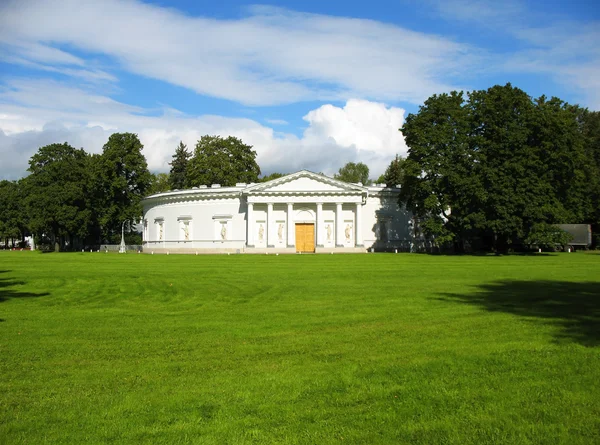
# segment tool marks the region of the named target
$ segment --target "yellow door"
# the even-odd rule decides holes
[[[299,223],[295,225],[296,231],[296,252],[309,252],[313,253],[315,250],[314,224],[303,223]]]

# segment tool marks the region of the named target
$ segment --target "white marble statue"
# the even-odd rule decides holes
[[[258,232],[259,240],[260,241],[262,242],[264,239],[264,228],[262,224],[260,224]]]
[[[221,234],[221,238],[222,240],[226,240],[227,236],[227,228],[226,224],[222,224]]]
[[[352,228],[351,224],[347,224],[345,230],[345,237],[347,242],[350,242],[351,238],[351,234]]]
[[[278,238],[279,242],[282,242],[283,240],[283,230],[284,226],[281,222],[278,226]]]

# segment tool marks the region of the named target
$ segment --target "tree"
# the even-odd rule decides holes
[[[561,248],[567,245],[573,239],[573,235],[556,226],[544,223],[538,223],[533,225],[524,241],[528,245],[535,247],[544,248],[553,250],[560,246]]]
[[[0,184],[0,239],[4,239],[4,246],[8,247],[8,241],[12,240],[12,246],[15,247],[15,240],[23,241],[26,234],[26,218],[24,204],[24,199],[22,181],[12,181],[2,180]]]
[[[54,244],[54,250],[58,251],[68,245],[73,248],[77,238],[81,239],[86,237],[92,221],[92,214],[90,202],[89,157],[83,149],[76,149],[66,143],[61,144],[53,144],[40,148],[37,153],[33,155],[29,162],[29,170],[31,174],[23,181],[27,194],[25,201],[31,231],[39,238],[43,235],[49,236]]]
[[[102,236],[106,239],[118,237],[121,232],[121,226],[124,221],[137,220],[142,213],[141,201],[146,195],[151,183],[151,175],[147,167],[147,163],[142,151],[143,147],[136,134],[128,133],[116,133],[111,135],[103,148],[103,153],[94,159],[96,194],[96,204],[99,211],[99,220]]]
[[[470,93],[466,102],[461,92],[430,97],[415,115],[409,115],[402,130],[410,151],[404,167],[405,178],[400,200],[417,216],[425,232],[442,242],[453,241],[459,250],[467,240],[472,245],[480,242],[496,250],[504,251],[511,245],[522,243],[538,225],[581,221],[588,206],[585,191],[585,171],[586,157],[583,138],[578,126],[579,109],[554,98],[547,100],[544,96],[533,101],[525,92],[508,84]]]
[[[187,176],[187,187],[203,185],[219,184],[223,186],[233,186],[239,182],[249,183],[257,182],[261,171],[256,161],[256,152],[252,150],[252,146],[244,144],[240,139],[232,136],[226,137],[204,135],[196,144],[193,157],[189,161]]]
[[[268,175],[266,175],[259,179],[259,182],[265,182],[280,178],[286,175],[286,174],[274,172]]]
[[[357,163],[349,162],[339,169],[338,173],[334,175],[334,179],[346,182],[353,183],[361,183],[365,185],[369,183],[369,167],[362,163]]]
[[[578,120],[585,141],[586,159],[586,173],[587,191],[589,199],[589,206],[586,213],[586,217],[584,222],[592,224],[592,232],[596,234],[594,237],[594,247],[600,246],[600,143],[600,112],[596,111],[581,110]]]
[[[420,108],[418,114],[409,114],[402,131],[409,149],[409,154],[404,164],[404,180],[399,199],[414,215],[419,222],[421,230],[428,236],[435,236],[439,244],[447,243],[462,235],[472,227],[473,217],[465,219],[465,212],[459,208],[466,205],[465,195],[480,195],[482,186],[471,171],[474,165],[468,154],[468,122],[462,93],[453,93],[431,96]]]
[[[171,189],[183,189],[187,187],[186,178],[189,161],[191,154],[187,149],[187,147],[181,140],[174,154],[172,162],[170,163],[171,167],[170,172],[168,177]]]
[[[151,182],[147,194],[151,195],[168,191],[171,189],[170,175],[165,173],[161,173],[153,174],[151,172]]]
[[[379,178],[378,183],[385,183],[387,187],[396,187],[397,185],[401,185],[404,179],[404,164],[405,160],[397,154],[395,158],[390,164],[383,175]]]

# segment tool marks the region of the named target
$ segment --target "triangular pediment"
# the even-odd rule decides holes
[[[355,184],[348,183],[330,178],[324,175],[302,170],[302,171],[288,175],[263,183],[252,186],[246,189],[245,193],[275,193],[279,192],[286,193],[326,193],[361,192],[366,191],[366,188]]]

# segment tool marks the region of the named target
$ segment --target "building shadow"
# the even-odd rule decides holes
[[[27,292],[15,289],[14,287],[23,285],[26,283],[23,281],[15,280],[11,278],[2,275],[11,271],[5,270],[0,270],[0,303],[4,302],[10,299],[17,298],[32,298],[45,296],[50,295],[48,292],[37,293]]]
[[[479,285],[474,293],[468,294],[444,293],[440,300],[472,305],[493,312],[503,312],[525,317],[530,320],[550,324],[557,327],[556,341],[569,341],[578,343],[585,346],[591,347],[600,345],[600,282],[571,282],[542,280],[544,281],[510,281],[506,280]]]

